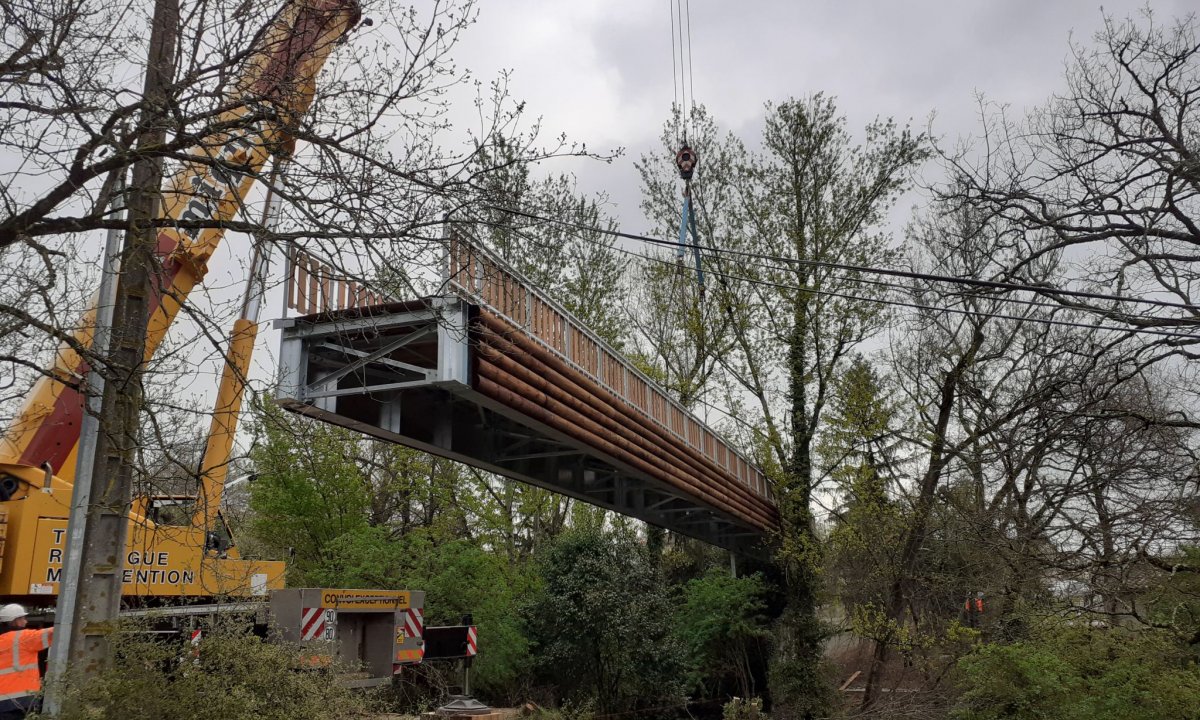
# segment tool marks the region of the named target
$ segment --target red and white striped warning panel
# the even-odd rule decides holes
[[[194,659],[194,662],[198,663],[200,654],[200,645],[202,637],[202,632],[200,628],[196,628],[191,631],[190,636],[190,643],[191,647],[190,654]]]
[[[301,640],[311,640],[316,638],[323,632],[324,618],[323,608],[304,608],[302,612],[301,621]]]
[[[471,625],[468,629],[467,636],[467,642],[466,655],[469,657],[476,655],[478,653],[477,638],[477,631],[476,626]]]
[[[424,632],[422,607],[414,607],[402,611],[404,616],[403,622],[398,624],[396,628],[396,647],[393,659],[395,664],[394,671],[398,673],[403,664],[418,663],[423,661],[425,651],[423,639]]]
[[[321,639],[333,640],[336,624],[336,611],[329,609],[316,607],[318,608],[304,608],[301,615],[301,641]]]
[[[410,608],[406,611],[405,626],[408,638],[421,638],[423,635],[423,612],[422,608]]]

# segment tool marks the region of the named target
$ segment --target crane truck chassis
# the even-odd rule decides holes
[[[241,618],[262,635],[274,634],[283,641],[300,647],[303,662],[310,666],[333,666],[360,672],[342,679],[344,686],[367,687],[387,683],[405,667],[427,662],[472,658],[478,651],[477,630],[472,624],[426,628],[424,621],[424,591],[309,588],[271,590],[269,600],[161,608],[128,609],[122,617],[152,623],[154,627],[188,634],[195,643],[202,643],[203,622],[221,616]],[[427,635],[435,639],[427,646]]]

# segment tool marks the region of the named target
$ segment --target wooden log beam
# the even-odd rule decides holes
[[[477,347],[480,354],[479,362],[492,364],[568,408],[598,426],[593,432],[606,436],[617,436],[633,444],[651,462],[700,477],[711,477],[716,474],[714,469],[704,467],[694,456],[683,452],[680,448],[658,443],[644,433],[639,433],[618,409],[605,405],[593,397],[587,397],[586,389],[572,385],[558,373],[526,356],[519,362],[491,345],[481,344]],[[723,487],[719,484],[714,484],[726,497],[736,498],[746,506],[746,511],[760,516],[765,523],[763,529],[772,528],[775,516],[774,508],[728,475],[729,482]],[[703,485],[704,491],[713,490],[714,483]]]
[[[762,510],[752,507],[743,498],[716,493],[701,481],[691,476],[624,433],[614,433],[569,406],[501,368],[481,356],[476,362],[480,378],[516,393],[524,399],[548,412],[555,422],[554,428],[564,432],[563,426],[570,426],[572,435],[650,475],[661,482],[691,495],[732,516],[763,529],[770,527],[770,520]]]
[[[639,429],[677,457],[681,455],[690,458],[689,466],[702,468],[714,477],[725,490],[735,492],[747,498],[771,519],[766,529],[777,528],[778,511],[775,506],[713,461],[643,415],[581,372],[571,367],[549,351],[485,310],[480,311],[479,339],[532,368],[577,398],[583,399],[601,413],[617,412],[616,421]]]

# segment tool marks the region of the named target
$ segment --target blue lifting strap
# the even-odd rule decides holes
[[[699,288],[702,296],[704,292],[704,278],[699,247],[699,238],[696,226],[695,214],[690,202],[690,186],[685,192],[680,221],[679,238],[677,249],[677,257],[681,262],[684,257],[687,244],[687,237],[690,229],[692,239],[692,245]]]

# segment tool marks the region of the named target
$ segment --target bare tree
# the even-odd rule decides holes
[[[1069,250],[1084,258],[1079,276],[1054,278],[1077,281],[1082,289],[1094,289],[1132,298],[1148,297],[1175,304],[1164,308],[1124,301],[1089,300],[1045,293],[1060,303],[1074,305],[1133,326],[1185,330],[1178,338],[1161,339],[1158,343],[1192,360],[1197,339],[1187,333],[1197,325],[1195,262],[1200,239],[1200,166],[1195,129],[1200,120],[1200,102],[1195,91],[1200,78],[1200,53],[1195,15],[1163,23],[1148,9],[1139,20],[1107,18],[1093,45],[1074,45],[1064,91],[1023,121],[1010,119],[1003,108],[983,107],[983,137],[978,146],[962,147],[951,156],[951,169],[957,180],[944,195],[950,201],[1001,217],[1013,228],[1006,239],[1013,261],[996,275],[1000,278],[1027,282],[1036,278],[1035,265],[1047,256]]]
[[[488,87],[477,85],[478,135],[455,135],[449,91],[471,85],[472,75],[453,64],[452,51],[462,32],[474,22],[476,10],[472,0],[439,0],[420,10],[388,2],[372,4],[367,22],[355,25],[316,78],[294,68],[306,62],[331,12],[355,11],[356,3],[313,3],[293,28],[295,5],[276,0],[197,0],[183,3],[171,30],[177,42],[161,100],[146,100],[137,91],[149,20],[140,4],[115,5],[95,0],[1,0],[5,31],[0,39],[0,249],[7,281],[0,293],[0,361],[17,371],[9,397],[18,399],[56,344],[106,372],[105,358],[93,356],[78,321],[95,275],[79,270],[95,256],[85,250],[94,231],[127,229],[116,198],[119,178],[144,159],[163,163],[169,182],[152,200],[174,210],[146,214],[137,222],[159,236],[149,275],[162,279],[167,265],[181,266],[197,282],[205,278],[208,260],[225,233],[237,244],[246,234],[269,247],[291,242],[318,250],[370,284],[377,266],[409,265],[410,277],[419,276],[440,241],[444,213],[482,198],[481,178],[493,169],[494,145],[504,143],[507,164],[518,166],[575,149],[560,137],[540,147],[536,123],[526,124],[519,105],[508,102],[504,76]],[[179,304],[188,332],[163,339],[147,383],[164,391],[152,396],[146,410],[197,412],[191,401],[177,392],[207,360],[209,366],[223,357],[231,308],[185,303],[191,284],[168,284],[164,291]],[[251,208],[270,184],[283,209],[268,227],[261,213]],[[151,421],[142,441],[165,440],[175,422]],[[162,141],[138,144],[150,129],[162,132]],[[273,174],[269,157],[285,170]]]

